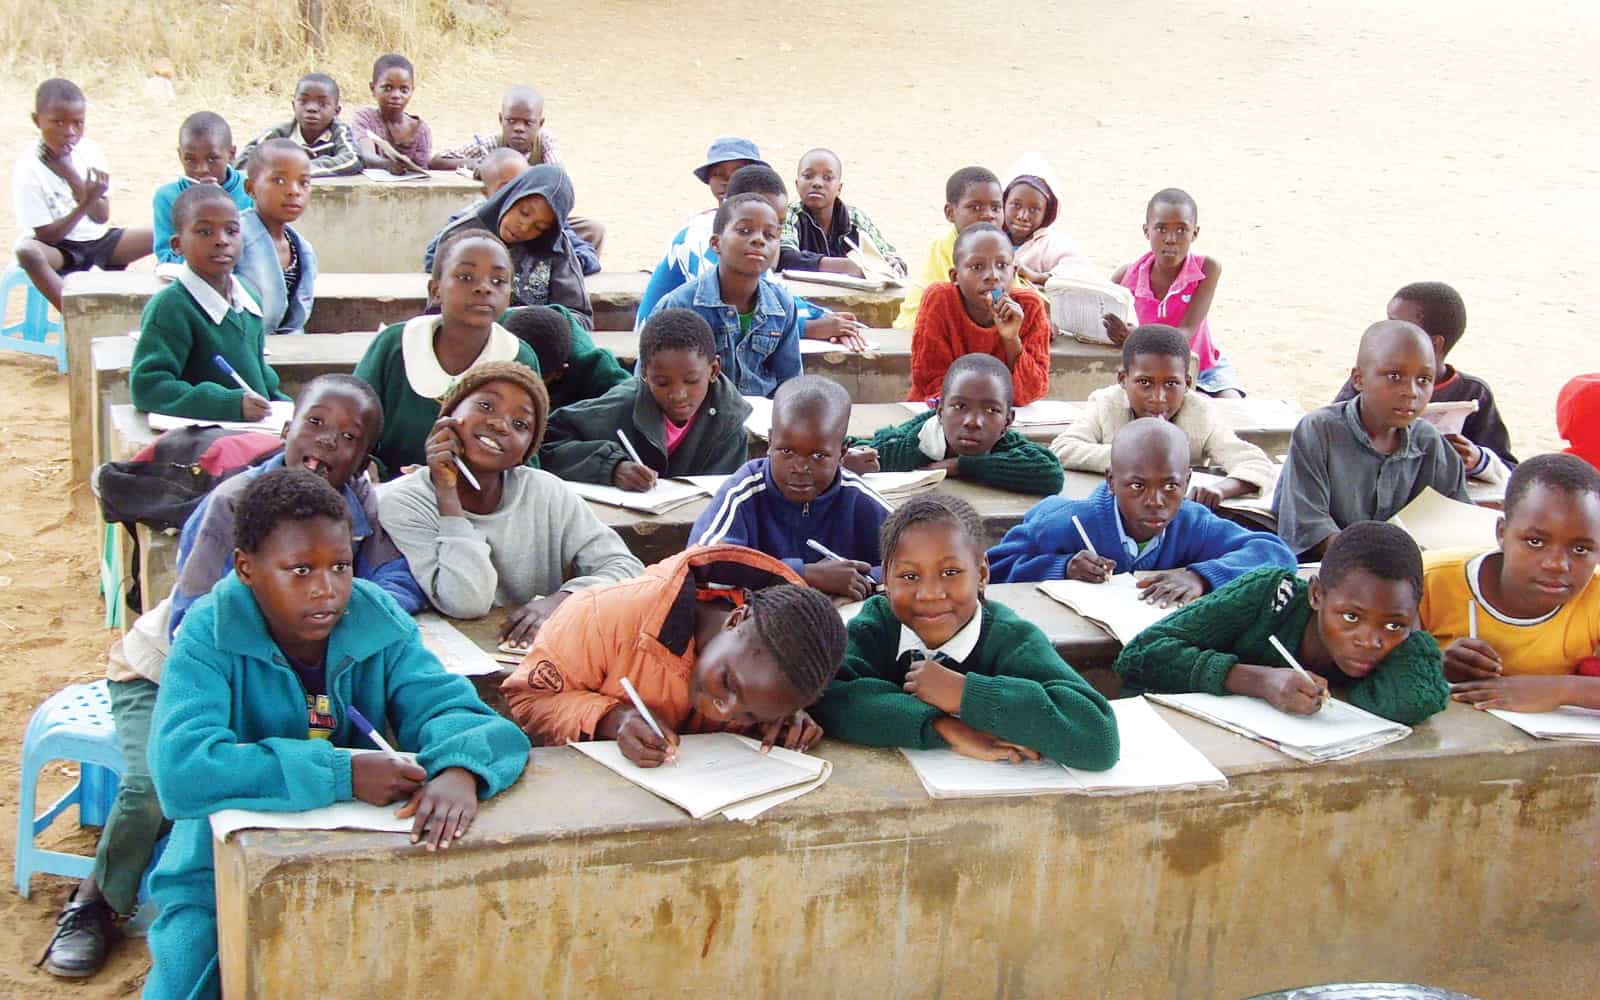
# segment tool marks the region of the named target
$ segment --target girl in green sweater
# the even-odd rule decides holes
[[[1120,751],[1116,723],[1107,701],[1059,657],[1043,632],[1002,605],[982,598],[988,575],[980,518],[966,501],[935,493],[911,498],[884,521],[881,546],[886,594],[870,598],[850,624],[844,665],[811,713],[831,736],[862,744],[927,749],[947,748],[978,759],[1019,762],[1043,756],[1073,767],[1102,771],[1116,763]]]

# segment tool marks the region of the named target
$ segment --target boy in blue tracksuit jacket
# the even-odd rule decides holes
[[[690,545],[736,544],[761,551],[784,561],[812,586],[830,594],[863,600],[872,593],[881,577],[879,538],[880,527],[893,507],[858,476],[842,467],[851,402],[844,388],[822,376],[804,375],[784,383],[774,399],[768,457],[750,461],[723,482],[708,508],[697,518],[690,532]],[[841,559],[829,558],[807,543],[816,542]]]
[[[220,995],[212,840],[208,817],[220,809],[301,810],[357,799],[379,805],[404,805],[397,815],[414,817],[412,840],[434,851],[462,835],[476,815],[477,803],[511,786],[525,766],[530,745],[520,729],[485,706],[465,678],[448,674],[422,645],[416,625],[381,589],[348,573],[353,557],[344,503],[327,483],[304,470],[278,470],[256,478],[239,502],[236,569],[192,608],[165,666],[153,720],[150,766],[164,813],[175,821],[168,846],[151,879],[151,894],[161,911],[148,936],[154,962],[143,994],[147,999]],[[397,750],[416,752],[416,764],[380,753],[353,755],[340,748],[372,746],[349,718],[353,706],[376,726],[392,729]]]
[[[1068,578],[1101,583],[1114,573],[1157,571],[1140,581],[1145,599],[1165,605],[1184,603],[1257,568],[1270,565],[1294,569],[1296,557],[1276,535],[1249,530],[1216,515],[1197,502],[1185,500],[1190,473],[1188,444],[1181,430],[1158,418],[1143,418],[1127,425],[1114,437],[1107,481],[1084,501],[1050,497],[1040,502],[988,552],[992,582],[1025,582]],[[1077,517],[1092,544],[1092,552],[1086,548],[1073,517]]]

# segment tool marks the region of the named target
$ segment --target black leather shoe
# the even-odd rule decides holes
[[[86,978],[95,975],[104,965],[112,938],[116,933],[114,913],[102,897],[79,902],[76,888],[57,919],[56,931],[38,964],[51,974],[63,978]]]

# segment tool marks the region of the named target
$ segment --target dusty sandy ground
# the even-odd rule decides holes
[[[616,269],[648,266],[685,215],[710,202],[690,173],[713,134],[750,135],[787,178],[804,149],[827,144],[845,158],[845,199],[863,205],[907,256],[918,254],[941,225],[942,180],[954,168],[977,162],[1002,172],[1024,151],[1039,150],[1053,162],[1071,231],[1107,270],[1139,255],[1144,200],[1165,185],[1187,188],[1201,205],[1201,250],[1226,263],[1212,326],[1251,391],[1320,405],[1346,376],[1357,337],[1401,283],[1438,278],[1455,284],[1469,304],[1469,334],[1452,360],[1493,383],[1520,456],[1554,447],[1553,396],[1568,375],[1600,366],[1577,304],[1596,289],[1586,264],[1600,143],[1592,127],[1600,7],[1552,2],[1533,26],[1516,8],[1481,2],[1221,2],[1046,5],[1034,28],[958,3],[775,6],[756,14],[709,2],[654,5],[598,0],[531,18],[494,50],[445,69],[419,57],[420,91],[413,104],[444,145],[493,126],[499,88],[517,81],[541,85],[584,211],[611,223],[605,264]],[[107,642],[96,592],[97,527],[88,498],[67,496],[65,383],[47,362],[7,354],[0,364],[0,584],[0,728],[20,735],[35,704],[65,684],[101,676]],[[179,86],[176,105],[147,104],[137,85],[142,67],[60,66],[91,94],[90,130],[112,157],[114,222],[147,225],[151,189],[176,175],[174,132],[186,112],[207,106],[226,114],[240,137],[286,116],[287,94],[211,94]],[[0,995],[107,997],[135,993],[147,967],[143,945],[122,947],[101,977],[78,988],[31,969],[69,884],[38,877],[31,901],[0,891]],[[0,100],[14,129],[4,162],[23,146],[34,79],[1,78]],[[14,830],[20,737],[0,742],[0,831]],[[8,206],[0,213],[0,239],[9,245],[15,231]],[[360,81],[345,80],[347,110],[366,92]],[[11,836],[0,836],[0,870],[11,871]],[[91,850],[89,834],[71,832],[68,849]]]

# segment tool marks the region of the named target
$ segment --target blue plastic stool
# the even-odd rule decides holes
[[[81,826],[104,826],[117,793],[125,763],[117,743],[107,684],[104,680],[70,686],[50,697],[33,713],[26,731],[22,753],[14,881],[22,898],[29,898],[31,875],[40,872],[81,879],[92,873],[95,858],[38,848],[34,839],[70,806],[77,805]],[[38,777],[45,764],[55,759],[80,762],[80,778],[76,785],[41,814],[34,815]]]
[[[61,373],[67,372],[66,343],[62,321],[51,320],[49,304],[20,267],[13,265],[0,274],[0,349],[17,351],[54,357]],[[5,317],[10,311],[12,293],[23,288],[25,296],[23,318],[18,322],[4,322]],[[53,343],[49,337],[54,334]]]

